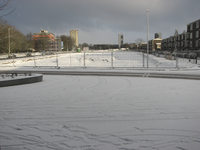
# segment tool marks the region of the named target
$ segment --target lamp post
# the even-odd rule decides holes
[[[68,51],[68,39],[67,41],[67,53]]]
[[[9,48],[8,58],[10,55],[10,29],[11,29],[13,28],[8,28],[8,38],[9,36],[8,40],[9,44],[8,42]]]
[[[178,31],[179,30],[175,29],[174,38],[174,51],[176,51],[176,68],[178,68],[178,61],[177,50],[178,42],[177,44]]]
[[[147,8],[147,69],[149,66],[149,59],[148,61],[149,57],[148,59],[149,55],[149,11]]]

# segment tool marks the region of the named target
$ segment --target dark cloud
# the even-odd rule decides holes
[[[200,9],[199,10],[200,0],[122,0],[55,0],[13,0],[12,2],[16,9],[14,13],[4,18],[9,21],[12,25],[16,26],[19,30],[25,34],[30,32],[34,33],[39,32],[41,28],[48,29],[52,32],[58,35],[65,34],[69,35],[70,30],[75,29],[79,29],[79,42],[81,43],[85,42],[93,44],[96,43],[110,43],[112,44],[117,43],[117,35],[120,33],[124,34],[125,42],[134,42],[138,38],[142,38],[146,41],[147,29],[147,14],[146,9],[149,8],[150,34],[150,39],[153,38],[155,32],[162,32],[164,38],[174,34],[175,29],[177,29],[181,32],[186,29],[187,24],[198,19],[199,19]]]

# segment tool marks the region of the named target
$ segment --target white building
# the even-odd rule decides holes
[[[74,46],[78,47],[78,30],[70,30],[70,37],[72,38],[73,44]]]
[[[119,34],[118,37],[118,43],[120,49],[123,44],[123,34]]]

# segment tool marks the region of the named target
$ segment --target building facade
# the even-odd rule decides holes
[[[199,35],[200,31],[200,24],[199,26],[200,22],[200,18],[199,20],[197,20],[193,22],[188,24],[187,27],[187,43],[188,49],[193,50],[195,50],[200,49],[200,33]]]
[[[149,46],[149,49],[150,51],[161,50],[161,43],[162,39],[158,38],[151,40],[148,42]]]
[[[123,40],[124,40],[123,34],[119,34],[118,37],[118,42],[119,50],[123,44]]]
[[[61,39],[56,39],[54,35],[54,34],[51,33],[45,30],[41,30],[40,33],[34,33],[33,37],[34,43],[34,49],[38,51],[61,51]]]
[[[73,46],[75,46],[77,49],[78,45],[78,30],[70,30],[70,36],[72,40]]]
[[[180,51],[191,50],[200,50],[200,19],[188,24],[187,27],[187,32],[185,31],[183,31],[183,33],[177,35],[171,36],[162,40],[162,50],[172,51],[176,50]]]
[[[164,50],[169,51],[173,51],[175,48],[175,41],[174,36],[170,36],[170,37],[163,39],[162,38],[161,45],[161,49]]]
[[[155,33],[155,39],[158,38],[162,39],[162,33],[158,32],[159,33]]]

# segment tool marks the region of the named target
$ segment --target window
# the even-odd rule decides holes
[[[187,34],[187,39],[189,39],[189,31]]]
[[[199,31],[196,31],[196,38],[200,37],[199,36]]]
[[[183,47],[183,42],[181,42],[181,47]]]
[[[190,25],[190,30],[193,30],[193,24]]]
[[[182,34],[182,40],[186,39],[185,38],[185,34]]]
[[[198,40],[196,40],[195,47],[198,47]]]
[[[180,34],[178,37],[178,40],[180,40]]]
[[[190,39],[192,39],[192,33],[190,33]]]
[[[192,41],[190,41],[190,47],[192,47]]]
[[[196,24],[196,28],[199,28],[199,21],[197,21]]]
[[[200,48],[200,38],[198,43],[199,45]]]

